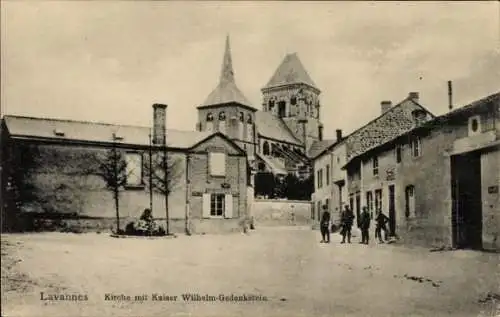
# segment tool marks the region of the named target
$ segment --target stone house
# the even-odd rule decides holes
[[[312,196],[312,202],[313,206],[312,211],[311,218],[317,222],[319,222],[322,210],[322,206],[327,206],[331,214],[332,222],[338,225],[340,222],[340,214],[343,205],[347,200],[348,196],[345,188],[347,176],[346,171],[342,169],[346,162],[346,151],[345,138],[342,138],[342,130],[336,130],[337,136],[336,140],[324,140],[315,143],[309,152],[310,157],[313,161],[313,168],[315,177],[314,192]]]
[[[383,209],[390,219],[391,229],[395,221],[395,200],[397,196],[395,192],[394,175],[394,170],[386,170],[385,166],[395,154],[391,153],[387,157],[372,153],[383,145],[410,131],[416,127],[434,118],[432,114],[418,103],[418,93],[410,93],[406,99],[394,106],[388,101],[382,101],[381,106],[381,115],[352,133],[345,139],[347,156],[345,168],[347,172],[347,189],[349,196],[349,204],[358,219],[363,206],[368,207],[369,212],[373,214],[378,209]],[[412,150],[407,149],[404,153],[416,153],[421,145],[419,140],[412,140],[411,146]],[[400,149],[396,155],[400,155]]]
[[[166,129],[166,105],[154,104],[153,128],[77,121],[15,116],[6,115],[2,120],[1,154],[2,158],[2,221],[7,226],[16,220],[16,200],[10,187],[14,186],[18,175],[26,177],[23,184],[29,192],[38,193],[37,199],[17,199],[21,211],[35,213],[43,217],[49,214],[62,214],[66,224],[94,229],[108,229],[115,226],[115,214],[114,201],[102,178],[96,175],[94,168],[102,163],[103,155],[111,149],[116,149],[123,154],[126,162],[127,182],[120,199],[121,228],[125,226],[129,221],[138,217],[145,208],[151,207],[156,219],[166,219],[165,196],[150,189],[148,178],[149,153],[154,157],[166,151],[171,170],[169,177],[171,183],[168,199],[168,211],[171,232],[183,232],[187,229],[194,233],[240,230],[240,223],[247,215],[248,204],[247,199],[248,167],[246,152],[222,133],[215,133]]]
[[[488,248],[499,249],[498,238],[500,227],[498,188],[500,180],[499,167],[499,94],[494,94],[436,118],[424,112],[414,118],[421,117],[413,126],[409,125],[407,131],[398,134],[348,156],[350,160],[346,165],[350,198],[350,202],[358,211],[360,206],[367,206],[372,213],[377,209],[383,210],[390,217],[389,228],[391,234],[399,237],[403,242],[428,246],[445,245],[461,248]]]

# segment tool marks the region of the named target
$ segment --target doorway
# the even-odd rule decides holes
[[[411,216],[415,216],[415,190],[413,185],[407,185],[405,189],[405,215],[407,219]]]
[[[390,236],[396,236],[396,224],[395,203],[395,185],[390,185],[388,186],[389,196],[389,203],[388,207],[389,219],[389,232]]]
[[[452,217],[453,238],[453,245],[458,248],[482,249],[482,214],[481,191],[481,173],[480,152],[451,156]]]
[[[361,193],[359,192],[357,192],[355,197],[356,205],[356,214],[357,224],[358,228],[360,226],[360,222],[361,206]]]

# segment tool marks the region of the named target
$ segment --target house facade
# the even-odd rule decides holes
[[[150,189],[149,174],[155,158],[166,153],[170,171],[168,175],[169,187],[168,204],[169,226],[171,232],[182,232],[203,233],[240,230],[241,221],[247,217],[247,202],[248,165],[245,151],[221,133],[170,130],[165,128],[166,106],[155,104],[154,110],[153,128],[65,120],[8,116],[2,118],[2,192],[3,202],[2,211],[3,223],[13,230],[20,215],[27,213],[44,217],[56,214],[61,215],[67,225],[103,230],[115,228],[115,205],[111,192],[105,187],[106,183],[96,172],[110,150],[121,152],[126,163],[126,184],[121,192],[119,202],[120,228],[124,228],[129,221],[136,220],[145,208],[152,208],[153,216],[163,224],[167,214],[165,195]]]
[[[346,164],[350,203],[358,213],[361,206],[367,206],[372,213],[380,209],[389,216],[389,230],[391,235],[399,237],[403,242],[430,246],[447,245],[462,248],[489,248],[498,249],[499,217],[498,187],[499,183],[498,129],[499,95],[495,94],[436,118],[424,113],[413,117],[418,118],[413,127],[409,125],[407,131],[390,138],[383,138],[379,143],[350,155],[350,161]]]
[[[313,161],[313,165],[315,180],[315,188],[312,197],[312,219],[319,223],[322,210],[322,206],[327,206],[331,214],[332,222],[338,225],[340,221],[340,213],[348,197],[347,191],[345,187],[347,176],[346,171],[342,169],[346,162],[346,146],[340,130],[337,130],[337,136],[336,140],[326,140],[322,142],[316,142],[313,146],[309,153]]]

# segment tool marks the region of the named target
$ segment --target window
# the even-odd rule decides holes
[[[209,112],[208,114],[207,112],[206,121],[209,122],[213,121],[213,114]]]
[[[421,154],[421,143],[420,138],[417,137],[412,139],[411,144],[412,156],[415,157],[419,157]]]
[[[127,181],[127,185],[135,186],[142,185],[143,173],[142,167],[143,167],[142,155],[139,153],[132,153],[130,152],[125,154],[126,168]]]
[[[291,104],[292,105],[296,105],[297,101],[297,99],[294,95],[292,98],[291,96],[291,102],[290,100]]]
[[[317,172],[317,189],[322,188],[323,184],[323,178],[322,180],[323,174],[323,170],[321,169],[320,168]]]
[[[369,212],[373,212],[374,211],[373,198],[373,193],[371,191],[367,191],[369,192],[366,192],[366,202]]]
[[[478,115],[477,115],[469,118],[468,122],[469,130],[469,135],[473,135],[477,134],[481,132],[480,120],[480,116]]]
[[[224,111],[221,111],[219,114],[219,121],[224,121],[226,120],[226,116]]]
[[[243,112],[239,112],[239,120],[240,122],[244,122],[244,113]]]
[[[375,189],[375,210],[378,211],[382,211],[382,191],[381,189],[377,189],[376,191]]]
[[[272,111],[274,107],[274,100],[269,100],[268,105],[270,107],[268,107],[270,111]]]
[[[325,205],[327,208],[327,210],[330,210],[330,199],[327,198],[325,201]]]
[[[225,153],[217,152],[213,152],[209,153],[209,167],[210,175],[213,176],[225,176],[226,159],[226,155]]]
[[[216,193],[212,194],[205,193],[203,196],[203,218],[209,218],[213,217],[218,218],[233,218],[233,198],[231,194],[224,194]]]
[[[268,141],[264,141],[263,144],[263,155],[269,155],[270,153],[270,149]]]
[[[210,208],[210,216],[215,217],[222,217],[224,214],[225,198],[224,194],[213,194],[211,195]]]
[[[329,185],[330,177],[330,165],[327,165],[326,168],[326,176],[325,181],[326,179],[326,183],[327,187]]]
[[[372,160],[373,168],[373,174],[374,176],[378,175],[379,170],[378,157],[376,156],[374,156]]]
[[[321,218],[321,201],[318,201],[317,204],[317,219],[320,220]]]
[[[396,145],[395,150],[396,162],[399,163],[401,162],[402,158],[402,149],[401,145],[397,144],[399,145]]]

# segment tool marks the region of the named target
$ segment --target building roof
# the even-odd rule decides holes
[[[401,102],[349,135],[346,139],[347,160],[347,164],[355,158],[368,151],[395,139],[399,136],[408,132],[415,128],[417,125],[413,115],[414,110],[420,110],[426,112],[426,120],[430,120],[436,117],[417,102],[410,98],[407,98]]]
[[[113,143],[114,139],[113,134],[124,139],[115,141],[119,143],[145,146],[149,145],[149,135],[151,131],[149,127],[110,124],[93,122],[40,118],[7,115],[3,117],[8,130],[13,137],[36,138],[40,138],[58,140],[64,140],[105,143]],[[167,129],[167,146],[171,148],[186,149],[190,148],[212,135],[210,132],[186,131]],[[65,136],[58,136],[55,132],[62,132]]]
[[[324,152],[326,149],[333,145],[337,143],[337,140],[324,140],[318,141],[318,140],[313,142],[308,151],[307,156],[312,159],[314,159]]]
[[[298,57],[297,53],[292,53],[286,55],[284,59],[275,72],[267,84],[263,89],[277,87],[292,84],[305,84],[315,88],[319,90],[316,85],[311,78],[303,65]]]
[[[302,142],[295,138],[293,134],[282,119],[277,117],[271,113],[262,111],[258,111],[255,113],[256,119],[256,125],[257,131],[261,136],[266,137],[280,141],[293,144],[302,146]]]
[[[233,67],[229,41],[229,36],[227,36],[224,56],[221,71],[219,82],[217,86],[209,95],[200,107],[231,103],[238,103],[247,106],[252,107],[251,104],[236,85]]]
[[[477,111],[483,108],[487,109],[487,108],[490,103],[495,101],[499,102],[500,100],[500,92],[496,92],[498,93],[495,93],[480,99],[472,102],[462,107],[454,109],[451,111],[438,117],[440,119],[444,119],[452,117],[456,115],[466,114],[467,113]]]
[[[272,172],[274,174],[281,174],[285,175],[288,173],[283,162],[276,158],[275,157],[262,155],[257,153],[256,155],[265,163]]]

